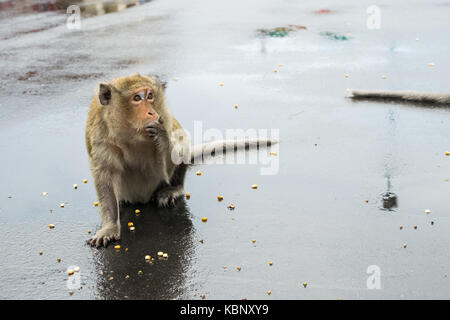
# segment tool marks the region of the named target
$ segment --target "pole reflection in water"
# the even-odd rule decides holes
[[[391,180],[393,169],[393,153],[392,149],[394,148],[395,140],[395,133],[396,121],[394,116],[394,112],[390,108],[388,116],[389,121],[388,132],[388,138],[389,144],[387,148],[387,152],[385,156],[386,163],[385,164],[385,176],[387,180],[387,188],[386,192],[382,196],[382,209],[384,210],[393,211],[393,208],[396,208],[398,204],[397,201],[397,195],[390,190],[392,189]]]
[[[97,279],[96,297],[102,299],[171,299],[181,297],[186,286],[186,279],[191,260],[194,255],[195,249],[193,243],[194,228],[184,200],[179,200],[174,208],[159,208],[152,204],[138,205],[121,205],[121,241],[110,244],[106,249],[92,249],[98,252],[94,254],[95,268],[98,274]],[[161,251],[168,254],[168,258],[161,258],[156,255]],[[136,231],[130,231],[129,222],[133,223]],[[152,256],[150,262],[145,259],[146,255]],[[115,249],[115,245],[120,245],[120,249]],[[134,213],[136,209],[140,210],[139,214]]]

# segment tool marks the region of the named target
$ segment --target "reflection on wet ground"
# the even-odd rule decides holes
[[[444,1],[413,0],[406,12],[403,1],[382,0],[382,29],[369,31],[366,26],[366,10],[372,1],[307,2],[241,1],[213,1],[154,0],[139,7],[88,17],[85,9],[80,30],[70,30],[65,26],[66,12],[45,10],[23,13],[38,1],[2,2],[3,6],[23,6],[0,11],[0,104],[1,156],[0,213],[0,237],[4,252],[1,259],[0,298],[81,299],[200,298],[204,293],[208,299],[275,299],[448,298],[450,285],[448,274],[450,221],[448,211],[450,157],[444,152],[450,150],[450,113],[448,108],[345,99],[345,89],[404,90],[447,92],[450,67],[447,51],[450,39],[441,35],[450,32]],[[84,142],[86,115],[98,82],[137,72],[158,74],[168,82],[167,99],[173,113],[189,132],[194,132],[194,121],[202,121],[204,129],[267,128],[280,129],[279,171],[273,176],[260,176],[260,165],[203,165],[188,172],[184,189],[191,194],[188,211],[183,201],[174,210],[162,210],[147,204],[139,207],[143,214],[137,217],[132,206],[122,206],[122,239],[119,253],[112,246],[98,250],[86,245],[86,241],[100,226],[96,195],[90,174]],[[82,288],[70,295],[66,285],[68,265],[81,267]],[[371,265],[380,266],[382,290],[367,290],[367,269]],[[93,12],[111,12],[102,0],[82,3],[103,5]],[[155,258],[159,250],[170,254],[166,261]],[[126,226],[131,220],[137,229],[132,234]],[[144,260],[147,254],[156,259],[150,264]],[[351,42],[334,38],[351,36]]]
[[[112,250],[114,245],[110,245],[108,249],[91,249],[95,256],[95,269],[98,274],[97,283],[97,294],[100,299],[171,299],[183,296],[186,279],[186,272],[189,268],[191,261],[195,256],[195,246],[193,240],[194,229],[188,209],[184,200],[180,200],[174,209],[164,209],[158,208],[151,204],[141,205],[121,205],[121,238],[119,250]],[[161,251],[168,254],[168,258],[161,258],[156,254]],[[128,222],[133,222],[136,231],[129,231]],[[151,261],[144,260],[147,255],[152,257]],[[135,213],[135,208],[139,208],[140,213]]]
[[[36,0],[12,0],[0,2],[0,15],[5,13],[9,15],[27,14],[48,12],[57,11],[65,11],[70,5],[78,5],[83,16],[97,16],[120,11],[150,2],[152,0],[141,0],[137,1],[129,0],[74,0],[76,1],[62,0],[42,1]]]

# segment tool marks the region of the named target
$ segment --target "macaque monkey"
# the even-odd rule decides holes
[[[96,95],[91,104],[86,125],[86,144],[91,169],[95,182],[95,186],[100,204],[100,211],[103,225],[89,241],[92,246],[106,246],[109,242],[120,239],[120,226],[119,205],[120,201],[132,203],[145,203],[153,200],[160,206],[173,206],[176,200],[184,195],[183,183],[188,166],[194,159],[202,158],[206,152],[221,150],[225,151],[230,146],[235,150],[243,148],[247,149],[264,145],[268,146],[275,142],[269,139],[256,139],[237,142],[217,141],[189,149],[177,148],[184,143],[185,133],[178,121],[173,117],[166,104],[164,96],[165,85],[156,77],[150,77],[137,74],[128,77],[121,77],[99,85]],[[188,152],[188,160],[176,164],[173,160],[173,150],[182,150],[183,156]]]
[[[429,104],[442,105],[450,105],[450,94],[432,93],[419,92],[407,91],[375,91],[355,90],[347,89],[347,96],[353,99],[362,99],[395,101],[404,102]]]

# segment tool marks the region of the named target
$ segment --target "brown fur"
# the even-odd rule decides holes
[[[161,206],[173,203],[175,199],[183,194],[183,185],[172,186],[170,184],[176,168],[170,157],[173,146],[169,137],[173,131],[182,127],[173,117],[166,105],[164,97],[164,87],[158,79],[137,74],[132,76],[119,78],[100,85],[96,95],[93,100],[89,111],[86,129],[86,143],[91,170],[94,177],[96,190],[100,203],[100,208],[102,219],[102,227],[90,241],[91,245],[106,245],[111,241],[120,238],[119,201],[146,203],[156,195],[156,199]],[[154,96],[153,101],[137,107],[130,102],[130,98],[135,91],[142,87],[151,88]],[[145,126],[155,123],[142,108],[146,108],[158,116],[159,120],[156,124],[159,130],[155,137],[150,137]],[[101,103],[104,88],[111,88],[111,96],[109,102],[105,106]],[[161,192],[162,198],[156,192],[161,185],[173,187],[167,192]],[[162,137],[165,131],[166,137]]]

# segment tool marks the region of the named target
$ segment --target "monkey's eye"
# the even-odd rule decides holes
[[[137,94],[133,96],[133,100],[137,102],[141,101],[141,96],[138,94]]]
[[[153,94],[150,90],[147,95],[147,100],[152,100],[153,98]]]

